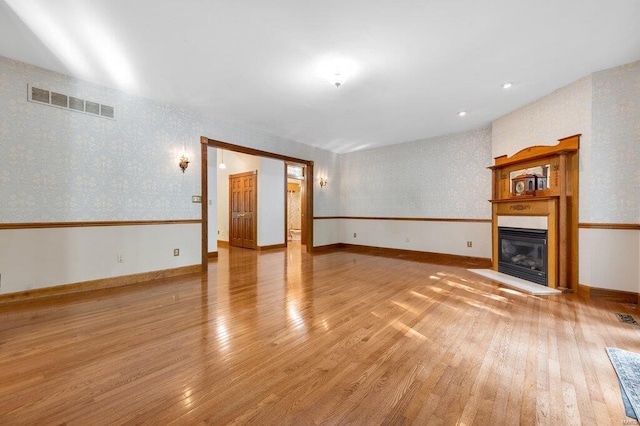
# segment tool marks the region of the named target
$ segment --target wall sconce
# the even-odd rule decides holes
[[[179,166],[182,170],[183,174],[184,173],[188,166],[189,162],[189,160],[185,152],[180,158],[179,162]]]
[[[327,179],[322,177],[321,177],[319,181],[319,184],[321,188],[322,188],[327,185]]]

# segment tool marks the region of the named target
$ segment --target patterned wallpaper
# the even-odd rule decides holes
[[[301,194],[300,190],[294,191],[289,190],[287,193],[288,197],[287,203],[288,213],[287,220],[288,218],[288,229],[301,229]]]
[[[127,94],[6,58],[0,57],[0,197],[0,222],[40,222],[195,219],[200,218],[200,205],[191,203],[191,196],[200,194],[200,136],[205,135],[211,138],[313,161],[338,183],[337,154],[311,147],[237,124],[224,122],[203,114]],[[110,120],[26,101],[28,84],[115,106],[117,120]],[[326,215],[337,214],[339,200],[335,192],[325,191],[315,198],[315,210]],[[183,175],[177,163],[185,145],[192,164]]]
[[[580,206],[589,222],[633,223],[640,224],[640,61],[593,74],[593,110],[592,114],[593,132],[593,142],[589,149],[593,163],[587,178],[581,178],[581,189],[589,194],[588,201]]]
[[[589,223],[640,223],[640,61],[600,72],[581,79],[494,121],[492,125],[493,156],[512,155],[522,149],[534,145],[556,145],[558,139],[578,133],[582,134],[580,142],[580,192],[579,221]]]
[[[491,164],[491,128],[476,130],[340,155],[341,197],[341,215],[379,217],[412,217],[490,219],[491,175],[487,167]]]
[[[492,158],[504,155],[511,156],[521,150],[531,146],[540,145],[556,145],[561,138],[581,133],[581,145],[590,139],[591,133],[591,77],[589,76],[568,85],[548,95],[493,121],[492,126]]]

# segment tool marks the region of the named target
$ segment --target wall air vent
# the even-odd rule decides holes
[[[115,107],[75,97],[28,85],[28,101],[49,105],[56,107],[84,113],[111,119],[115,119]]]

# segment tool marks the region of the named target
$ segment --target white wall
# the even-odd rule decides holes
[[[640,232],[635,230],[583,229],[579,229],[579,278],[581,284],[600,288],[613,289],[640,293],[640,248]]]
[[[262,247],[281,244],[285,244],[285,193],[286,189],[285,184],[285,164],[283,161],[266,158],[262,158],[258,178],[258,246]]]
[[[119,276],[181,267],[200,263],[200,248],[192,242],[200,240],[201,228],[200,224],[180,224],[174,225],[117,226],[6,230],[0,231],[0,268],[1,274],[0,293],[8,293]],[[176,257],[173,253],[174,248],[180,248],[180,255]],[[117,254],[122,255],[123,263],[117,263]]]
[[[340,228],[342,220],[340,219],[322,219],[320,220],[314,220],[314,232],[313,239],[315,247],[322,246],[331,245],[339,242],[343,242],[341,236]]]
[[[208,183],[207,187],[208,193],[208,199],[201,201],[208,203],[208,252],[211,253],[217,252],[217,226],[218,220],[217,195],[218,189],[217,180],[218,163],[217,156],[218,154],[216,149],[211,147],[207,147],[208,169]]]
[[[477,222],[406,221],[395,220],[378,220],[342,219],[340,229],[341,242],[350,244],[390,248],[486,258],[491,258],[491,223]],[[472,241],[472,248],[467,247],[467,241]]]

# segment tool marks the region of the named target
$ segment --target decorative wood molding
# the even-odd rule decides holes
[[[370,255],[388,257],[413,261],[465,267],[484,268],[491,268],[491,259],[475,257],[429,252],[389,248],[373,246],[359,245],[340,243],[320,247],[316,247],[318,253],[345,250]]]
[[[556,146],[533,146],[522,150],[511,157],[504,156],[496,157],[494,165],[489,167],[492,172],[492,259],[499,259],[498,234],[498,217],[513,215],[538,216],[547,216],[548,227],[547,262],[547,281],[550,288],[565,288],[575,291],[578,284],[578,243],[579,173],[578,159],[580,134],[561,139]],[[517,195],[512,187],[512,174],[521,174],[524,170],[536,167],[547,168],[548,187],[537,189],[530,195]],[[492,269],[498,270],[497,260]]]
[[[578,289],[577,293],[582,297],[588,299],[592,299],[605,300],[611,302],[637,304],[640,298],[640,294],[633,292],[624,291],[620,290],[608,289],[587,286],[583,284],[578,284]]]
[[[208,269],[208,232],[209,227],[208,184],[208,139],[201,135],[201,147],[200,151],[201,161],[201,194],[203,202],[201,204],[201,216],[202,220],[201,235],[201,270],[205,273]]]
[[[205,144],[212,147],[245,154],[282,160],[284,161],[300,163],[308,165],[313,165],[313,161],[305,160],[297,158],[256,149],[233,144],[204,137],[201,137],[201,144]]]
[[[117,287],[135,284],[156,280],[197,273],[201,273],[201,264],[193,265],[163,270],[107,278],[77,283],[59,285],[55,286],[4,294],[0,294],[0,305],[13,302],[50,297]]]
[[[11,229],[26,229],[49,228],[61,228],[84,227],[126,226],[160,225],[193,224],[200,224],[203,222],[199,219],[187,219],[185,220],[159,220],[137,221],[106,221],[84,222],[45,222],[23,223],[6,223],[0,224],[0,230]]]
[[[408,217],[371,217],[349,216],[322,216],[320,217],[314,217],[313,220],[341,219],[364,220],[378,220],[401,221],[414,221],[437,222],[459,222],[482,223],[491,223],[491,219],[475,219],[453,218],[432,218],[416,217],[412,218]]]
[[[283,242],[283,244],[278,244],[263,246],[258,246],[255,248],[259,251],[264,251],[268,250],[281,249],[286,248],[286,246]]]
[[[578,227],[585,229],[599,229],[622,230],[640,230],[640,224],[624,224],[620,223],[616,224],[600,223],[579,223]]]
[[[488,169],[498,169],[510,165],[528,161],[536,160],[541,158],[554,156],[562,153],[573,152],[577,151],[579,148],[579,141],[581,134],[578,134],[564,138],[558,140],[558,144],[554,146],[532,146],[524,149],[515,154],[511,157],[505,155],[494,158],[495,164]]]

